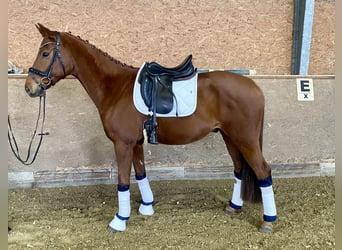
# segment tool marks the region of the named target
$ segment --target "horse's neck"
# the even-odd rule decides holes
[[[77,63],[75,66],[75,72],[73,74],[80,82],[90,97],[98,108],[99,108],[101,104],[106,100],[103,99],[107,96],[105,95],[106,91],[106,85],[110,83],[115,84],[113,83],[115,75],[108,76],[102,72],[98,65],[94,65],[94,63],[88,64],[84,63],[84,64]],[[120,86],[118,84],[118,89]],[[81,61],[83,60],[78,60]]]
[[[127,84],[131,82],[121,80],[126,78],[125,76],[134,74],[134,70],[121,64],[117,61],[110,60],[110,58],[102,54],[96,48],[92,48],[83,42],[81,41],[76,41],[80,43],[80,49],[76,50],[71,50],[70,53],[72,55],[74,63],[74,68],[72,74],[74,76],[79,80],[98,109],[100,109],[102,103],[107,102],[107,98],[117,99],[119,94],[121,93],[123,88],[127,88]]]

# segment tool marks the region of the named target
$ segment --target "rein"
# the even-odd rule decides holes
[[[45,105],[46,99],[45,88],[44,90],[44,95],[40,97],[39,106],[39,110],[37,119],[34,131],[29,145],[26,159],[23,159],[20,155],[19,149],[13,132],[11,124],[9,114],[8,117],[8,140],[12,151],[15,156],[22,164],[26,165],[30,165],[34,162],[36,158],[41,145],[42,141],[44,135],[49,135],[48,131],[44,133],[43,130],[45,119]],[[31,149],[33,141],[36,135],[40,136],[40,138],[32,159],[31,161],[29,160],[31,155]],[[40,133],[37,134],[37,132],[39,121],[42,114],[42,119]],[[42,104],[43,101],[43,106]]]

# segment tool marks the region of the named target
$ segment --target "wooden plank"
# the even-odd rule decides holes
[[[320,170],[320,166],[319,162],[311,162],[313,163],[308,163],[290,164],[286,164],[272,165],[272,176],[275,177],[284,177],[289,178],[300,177],[315,176],[319,176],[321,175]]]
[[[333,159],[327,159],[320,162],[321,176],[335,176],[335,160]]]
[[[38,187],[52,187],[73,186],[87,185],[100,184],[104,184],[108,183],[111,179],[111,169],[92,169],[94,170],[86,169],[82,169],[80,170],[73,170],[51,171],[38,171],[33,173],[34,179],[33,186]]]
[[[34,178],[36,182],[55,181],[67,181],[71,180],[71,181],[75,180],[92,179],[96,180],[97,179],[109,179],[110,177],[110,170],[106,169],[98,169],[94,170],[78,170],[56,171],[51,171],[47,170],[34,172]]]
[[[185,167],[185,172],[184,179],[194,179],[192,180],[201,179],[225,179],[232,178],[233,176],[233,167],[231,166],[199,166],[201,167],[187,166],[189,167]]]
[[[53,187],[73,186],[84,185],[107,184],[117,184],[117,168],[102,168],[94,167],[91,169],[83,168],[78,169],[26,172],[12,172],[8,173],[8,182],[9,188]],[[233,179],[233,166],[192,166],[153,166],[147,168],[148,177],[150,181],[171,180],[187,179],[188,180],[211,179]],[[280,164],[272,165],[272,174],[274,178],[291,178],[298,177],[335,175],[335,163],[333,159],[329,161],[301,163],[295,164]],[[131,182],[135,183],[135,174],[132,170],[131,178]]]

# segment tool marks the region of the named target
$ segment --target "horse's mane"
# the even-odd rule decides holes
[[[84,43],[91,48],[96,50],[101,54],[106,57],[111,61],[117,64],[119,64],[124,67],[135,69],[137,68],[135,67],[122,62],[115,58],[111,56],[111,55],[104,51],[99,48],[98,48],[93,44],[91,43],[87,40],[82,39],[80,36],[77,36],[73,35],[70,31],[65,34],[67,34],[72,37]]]

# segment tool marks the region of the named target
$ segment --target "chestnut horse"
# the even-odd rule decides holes
[[[40,24],[35,25],[43,37],[37,56],[33,65],[30,69],[25,83],[25,89],[29,96],[34,97],[45,95],[46,90],[68,75],[72,75],[78,79],[98,109],[105,133],[114,145],[118,169],[118,211],[107,227],[112,231],[124,231],[131,212],[130,199],[130,177],[132,163],[134,168],[137,181],[142,198],[139,211],[143,215],[152,215],[154,211],[154,199],[145,170],[143,146],[144,139],[143,124],[147,116],[138,112],[133,103],[133,86],[139,69],[125,64],[113,58],[85,40],[66,32],[52,31]],[[272,181],[271,170],[264,158],[262,152],[262,139],[265,101],[262,91],[250,78],[229,72],[215,71],[198,74],[197,106],[194,114],[184,117],[158,117],[158,141],[163,144],[174,145],[188,144],[204,137],[211,132],[220,132],[233,162],[235,180],[232,196],[224,209],[227,214],[234,215],[240,212],[244,201],[258,202],[262,201],[264,210],[263,221],[260,231],[265,232],[272,232],[272,223],[277,219]]]

